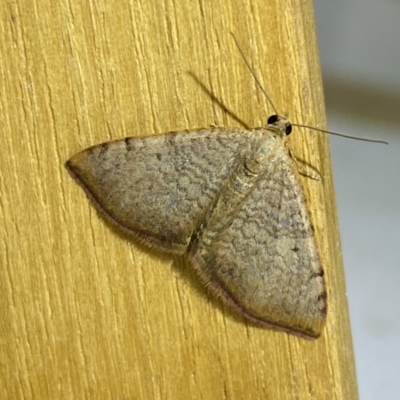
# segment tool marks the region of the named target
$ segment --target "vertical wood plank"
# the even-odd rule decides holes
[[[0,166],[0,219],[3,225],[0,246],[1,277],[0,282],[0,397],[6,399],[76,399],[207,399],[211,398],[248,399],[357,399],[357,390],[328,144],[324,135],[302,129],[292,134],[291,145],[297,156],[317,169],[323,179],[319,182],[303,179],[328,283],[329,307],[327,325],[321,338],[313,342],[248,325],[221,305],[198,282],[195,273],[181,261],[147,250],[103,222],[62,165],[74,153],[90,145],[117,138],[210,126],[263,125],[271,111],[240,57],[229,32],[234,33],[279,110],[288,113],[292,121],[324,128],[324,105],[311,0],[197,1],[144,1],[140,0],[66,1],[24,0],[1,2],[0,47],[2,55],[0,109],[3,118]]]

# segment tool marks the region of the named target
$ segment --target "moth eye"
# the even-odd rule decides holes
[[[285,130],[285,134],[288,135],[292,132],[292,127],[290,124],[286,126]]]
[[[272,115],[268,118],[267,123],[270,125],[275,124],[278,120],[278,116],[276,115]]]

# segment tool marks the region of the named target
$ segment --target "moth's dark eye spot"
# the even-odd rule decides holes
[[[278,116],[276,115],[272,115],[268,118],[267,123],[271,125],[276,123],[278,120]]]
[[[285,129],[285,134],[288,135],[292,132],[292,127],[291,125],[287,125]]]

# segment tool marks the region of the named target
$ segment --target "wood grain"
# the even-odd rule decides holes
[[[97,2],[22,0],[1,2],[0,47],[2,56],[0,104],[3,121],[0,172],[2,239],[0,243],[1,278],[0,283],[0,398],[5,399],[262,399],[357,399],[357,390],[328,144],[324,135],[302,129],[294,131],[290,141],[295,154],[320,172],[321,182],[303,179],[327,279],[329,301],[328,322],[321,339],[310,341],[254,327],[229,312],[200,285],[195,274],[182,261],[151,252],[119,233],[102,220],[64,169],[64,162],[80,149],[111,139],[216,125],[221,126],[263,126],[271,111],[247,70],[229,33],[233,31],[280,112],[288,112],[292,121],[324,128],[325,121],[322,89],[311,0],[197,1],[174,1],[110,0]]]

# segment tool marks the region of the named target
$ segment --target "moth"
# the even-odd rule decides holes
[[[104,143],[82,151],[67,161],[66,166],[72,176],[82,187],[101,213],[121,229],[147,245],[167,252],[186,256],[204,284],[217,296],[250,321],[256,324],[309,338],[316,338],[320,335],[326,319],[327,301],[323,272],[305,199],[296,168],[285,141],[292,128],[285,116],[271,115],[265,127],[246,130],[235,128],[218,128],[190,130],[145,137],[132,137]]]

